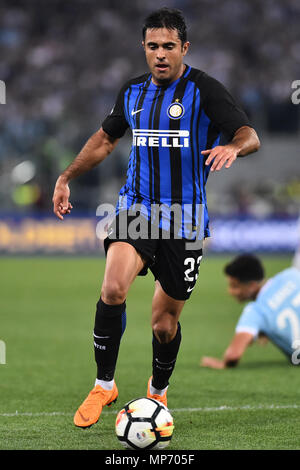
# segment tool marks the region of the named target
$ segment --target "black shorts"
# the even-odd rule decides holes
[[[127,236],[121,236],[118,227],[118,215],[112,230],[112,224],[108,230],[108,236],[104,241],[104,247],[106,255],[110,244],[117,241],[121,241],[131,244],[141,255],[145,262],[144,268],[139,273],[140,276],[146,275],[149,268],[153,274],[156,281],[158,280],[166,294],[177,300],[187,300],[190,296],[195,286],[203,253],[201,248],[197,247],[187,249],[187,244],[188,240],[182,238],[178,239],[173,238],[167,239],[153,239],[149,238],[145,239],[140,238],[134,239]],[[136,217],[128,216],[128,224]]]

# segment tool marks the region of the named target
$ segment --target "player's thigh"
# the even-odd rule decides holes
[[[156,279],[155,286],[155,290],[152,302],[152,317],[151,322],[152,328],[157,337],[163,342],[168,342],[172,340],[176,333],[177,329],[177,324],[185,302],[184,300],[177,300],[169,296],[163,289],[159,281]]]
[[[105,270],[101,293],[102,299],[105,303],[106,299],[110,304],[113,300],[118,301],[124,301],[130,286],[138,274],[143,268],[145,262],[142,257],[131,244],[124,242],[115,242],[110,244],[107,253]]]
[[[199,272],[200,263],[202,258],[202,248],[191,249],[187,249],[185,239],[171,239],[169,240],[160,240],[158,251],[156,253],[155,264],[150,268],[155,276],[155,279],[159,281],[162,288],[167,295],[174,299],[181,301],[188,300],[195,287]]]

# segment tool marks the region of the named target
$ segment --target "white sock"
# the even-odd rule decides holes
[[[154,388],[152,385],[152,381],[151,380],[150,387],[150,394],[153,395],[158,395],[163,396],[163,395],[167,389],[168,387],[168,386],[165,388],[161,390],[159,389]]]
[[[95,386],[98,385],[100,385],[103,389],[108,390],[112,390],[114,383],[114,379],[110,381],[106,381],[98,379],[96,379],[95,382]]]

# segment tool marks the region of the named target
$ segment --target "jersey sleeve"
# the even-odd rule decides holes
[[[252,334],[255,340],[260,332],[264,331],[264,319],[262,315],[259,311],[254,301],[253,303],[248,304],[243,311],[242,315],[240,317],[235,330],[236,333],[245,332]]]
[[[126,90],[129,87],[125,85],[120,91],[117,98],[116,102],[111,112],[102,123],[102,127],[105,132],[114,138],[122,138],[126,131],[129,126],[128,122],[127,122],[124,110],[124,98]]]
[[[243,126],[247,126],[252,127],[246,114],[236,102],[226,88],[217,80],[212,77],[206,76],[206,91],[204,99],[204,109],[207,115],[211,120],[225,135],[225,136],[231,140],[238,129]]]

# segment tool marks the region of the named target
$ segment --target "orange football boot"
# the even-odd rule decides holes
[[[118,394],[118,390],[115,382],[112,390],[107,390],[103,389],[99,384],[94,387],[78,409],[74,416],[74,424],[79,427],[83,428],[87,428],[93,425],[98,421],[104,406],[109,406],[113,403],[117,401]]]
[[[152,376],[151,376],[148,382],[147,397],[147,398],[151,398],[156,400],[160,402],[167,407],[167,389],[165,392],[162,396],[157,394],[153,394],[153,396],[150,392],[150,385],[152,380]]]

